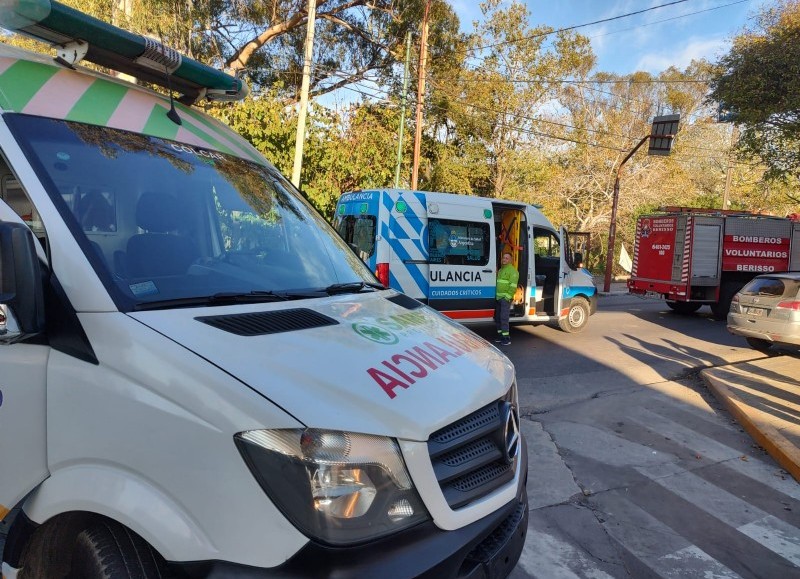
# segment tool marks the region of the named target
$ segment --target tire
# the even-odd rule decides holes
[[[125,527],[113,521],[102,521],[81,532],[77,537],[73,552],[70,579],[165,579],[170,576],[165,563],[161,557],[144,539]]]
[[[760,351],[766,351],[770,349],[773,343],[767,340],[757,338],[747,337],[746,340],[749,345],[754,349]]]
[[[744,284],[737,282],[728,281],[723,283],[719,293],[719,298],[716,303],[710,304],[714,320],[726,320],[731,305],[732,299],[737,292],[742,288]]]
[[[667,306],[678,314],[685,315],[689,315],[694,313],[699,310],[702,304],[691,302],[686,302],[666,301]]]
[[[559,320],[559,326],[564,332],[571,333],[577,333],[582,331],[585,327],[588,321],[590,313],[589,305],[586,299],[581,297],[576,297],[571,300],[569,311],[566,317]]]

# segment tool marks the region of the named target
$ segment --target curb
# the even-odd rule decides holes
[[[785,437],[773,426],[765,413],[748,405],[728,387],[725,381],[713,374],[713,369],[701,371],[703,378],[714,395],[730,412],[754,440],[768,452],[796,481],[800,482],[800,449]]]

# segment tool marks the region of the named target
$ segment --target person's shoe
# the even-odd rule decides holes
[[[500,345],[504,346],[508,346],[512,344],[511,343],[510,337],[506,336],[500,340]]]
[[[496,338],[494,339],[494,343],[502,343],[503,339],[502,335],[498,334]]]

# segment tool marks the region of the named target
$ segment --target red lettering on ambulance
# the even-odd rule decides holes
[[[394,372],[404,380],[410,385],[414,384],[415,380],[409,376],[395,365],[388,361],[383,361],[382,364]]]
[[[441,348],[430,342],[425,342],[424,345],[433,353],[439,356],[443,361],[443,363],[447,363],[449,357],[455,358],[461,355],[461,353],[456,354],[445,349]]]
[[[407,389],[409,385],[398,380],[393,376],[374,368],[369,368],[367,371],[370,375],[387,394],[391,398],[397,397],[394,391],[395,388],[400,387]]]
[[[418,378],[422,378],[426,377],[428,373],[423,366],[413,359],[403,354],[397,354],[392,356],[391,360],[394,364],[398,364],[404,360],[415,366],[418,369],[415,371],[410,371],[410,374]]]
[[[411,349],[406,351],[407,354],[428,367],[433,370],[437,369],[439,365],[443,365],[445,362],[422,349],[419,345]]]

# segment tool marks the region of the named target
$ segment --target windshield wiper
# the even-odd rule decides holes
[[[223,302],[246,303],[257,302],[280,301],[286,301],[292,299],[293,295],[280,292],[276,292],[268,290],[252,290],[254,291],[240,293],[236,292],[220,292],[213,295],[210,299],[214,302]]]
[[[385,290],[386,288],[382,284],[373,282],[357,281],[359,282],[349,282],[332,284],[321,290],[329,295],[333,295],[343,293],[357,293],[367,289],[374,290]]]
[[[185,307],[215,305],[249,303],[262,303],[278,301],[286,301],[305,296],[299,296],[263,290],[255,290],[250,292],[220,292],[210,296],[189,297],[147,302],[137,304],[135,310],[152,310]]]

